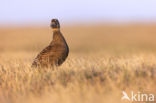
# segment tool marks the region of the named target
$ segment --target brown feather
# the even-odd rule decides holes
[[[53,39],[51,43],[48,45],[50,46],[48,46],[39,53],[35,59],[32,64],[32,67],[49,67],[58,66],[62,64],[64,62],[68,55],[69,51],[69,49],[65,39],[64,38],[61,32],[60,33],[60,29],[56,30],[56,28],[53,32]]]

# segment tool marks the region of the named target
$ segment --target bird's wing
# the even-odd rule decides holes
[[[55,48],[52,48],[54,47],[50,45],[48,46],[40,52],[34,60],[32,64],[32,66],[36,67],[36,66],[41,64],[39,63],[45,64],[46,66],[47,62],[49,62],[49,58],[51,62],[56,61],[54,60],[55,56]]]
[[[55,50],[54,50],[53,46],[48,46],[40,52],[37,56],[36,59],[44,59],[51,55],[51,56],[54,55]]]
[[[56,63],[60,64],[63,62],[61,61],[65,59],[61,57],[63,56],[61,55],[64,55],[64,48],[62,48],[62,45],[58,44],[53,45],[55,44],[51,45],[48,46],[39,53],[35,59],[32,65],[36,65],[34,66],[39,65],[41,64],[46,65],[50,62],[53,64],[57,64]]]

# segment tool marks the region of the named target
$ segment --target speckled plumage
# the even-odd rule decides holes
[[[32,64],[32,67],[49,67],[58,66],[62,64],[64,62],[68,55],[69,51],[69,49],[65,39],[64,38],[60,30],[60,25],[58,20],[56,19],[52,19],[51,24],[51,26],[53,30],[53,39],[51,43],[48,45],[50,46],[48,46],[39,53],[35,59]]]

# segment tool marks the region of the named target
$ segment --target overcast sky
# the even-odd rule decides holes
[[[43,23],[43,22],[47,23],[52,18],[58,18],[62,20],[60,21],[66,22],[68,21],[73,22],[90,21],[88,22],[105,21],[137,21],[141,20],[150,21],[155,20],[156,22],[156,0],[1,0],[0,3],[0,22],[1,24],[10,23],[30,23],[34,22]]]

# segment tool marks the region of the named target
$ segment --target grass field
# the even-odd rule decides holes
[[[78,25],[72,26],[66,26],[62,27],[62,32],[64,35],[70,48],[70,52],[69,56],[65,62],[60,67],[54,68],[40,69],[40,70],[31,68],[31,64],[38,52],[48,45],[52,38],[52,32],[49,26],[45,27],[40,26],[32,27],[20,27],[0,28],[0,103],[132,103],[127,101],[121,100],[122,95],[122,91],[126,91],[129,94],[132,90],[136,93],[140,92],[143,93],[152,93],[156,95],[156,28],[156,24],[131,24],[109,25],[110,24],[101,25],[103,24],[91,26],[87,25],[82,26]]]

